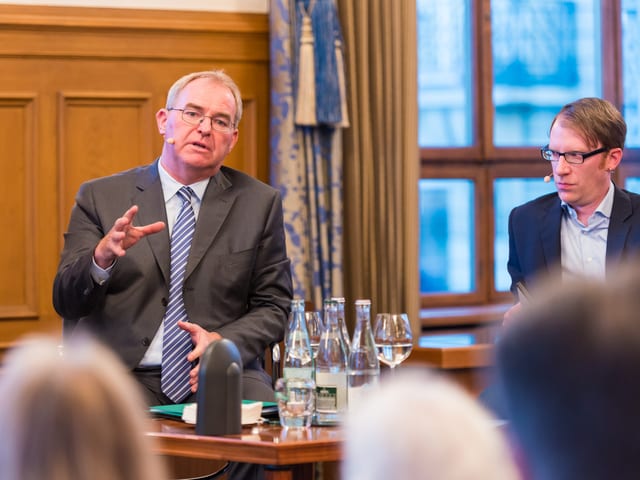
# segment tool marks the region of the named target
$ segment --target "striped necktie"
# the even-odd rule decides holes
[[[189,376],[191,365],[186,358],[192,348],[189,334],[177,326],[177,320],[188,320],[183,298],[183,289],[186,266],[195,227],[195,216],[191,203],[191,197],[196,194],[188,187],[182,187],[177,193],[182,203],[171,234],[171,255],[169,301],[163,322],[164,327],[161,376],[161,389],[174,403],[179,403],[190,393]]]

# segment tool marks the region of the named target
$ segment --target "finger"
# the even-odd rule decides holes
[[[505,312],[503,316],[503,320],[502,324],[504,325],[508,324],[517,313],[521,310],[522,306],[520,302],[518,302],[511,307]]]
[[[190,374],[189,385],[190,383],[191,392],[194,393],[197,391],[198,385],[199,365],[195,366],[192,370],[191,368]]]
[[[203,329],[199,325],[194,323],[181,320],[180,319],[177,323],[178,327],[187,332],[191,334],[197,334],[199,329]]]
[[[193,362],[200,358],[206,347],[200,346],[196,344],[187,357],[188,362]]]
[[[129,223],[132,223],[134,218],[138,211],[138,205],[134,205],[131,207],[124,213],[123,218],[127,219]]]
[[[141,232],[143,235],[147,235],[156,233],[162,231],[165,227],[165,223],[161,221],[159,221],[154,223],[143,226],[135,227],[137,231]]]
[[[197,384],[199,372],[199,364],[193,368],[191,369],[189,374],[190,378],[189,379],[189,383],[192,385]]]
[[[130,226],[133,220],[132,216],[127,215],[131,209],[129,209],[123,216],[116,219],[110,233],[120,232],[124,232],[126,233]],[[137,206],[136,209],[137,211]]]

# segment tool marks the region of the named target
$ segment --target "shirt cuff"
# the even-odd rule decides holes
[[[104,269],[97,265],[95,258],[92,257],[92,263],[91,267],[90,274],[92,278],[97,285],[102,286],[109,278],[112,270],[116,263],[115,260],[108,268]]]

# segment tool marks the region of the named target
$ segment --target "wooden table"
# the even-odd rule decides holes
[[[343,430],[337,427],[312,427],[308,429],[284,429],[277,425],[268,425],[243,428],[242,434],[223,436],[196,436],[194,426],[176,420],[162,419],[152,419],[152,430],[147,434],[154,438],[157,454],[200,459],[225,460],[267,465],[265,476],[268,480],[304,480],[313,478],[313,464],[317,462],[336,462],[342,459]]]
[[[442,371],[467,389],[471,394],[478,395],[490,383],[493,371],[494,359],[494,344],[486,343],[462,346],[448,345],[429,347],[414,347],[409,357],[401,366],[418,365],[427,365]]]

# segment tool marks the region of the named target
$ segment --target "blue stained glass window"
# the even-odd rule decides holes
[[[422,293],[470,293],[475,287],[475,251],[474,184],[470,179],[423,179],[419,181],[420,235],[420,289]]]
[[[625,186],[624,188],[632,192],[639,193],[640,193],[640,177],[628,177],[625,181]]]
[[[417,0],[418,67],[419,145],[423,147],[440,147],[469,146],[472,142],[472,89],[471,74],[472,70],[471,51],[470,0]]]
[[[623,114],[628,126],[626,147],[640,147],[640,91],[637,86],[640,73],[640,2],[636,0],[622,0],[621,4],[623,77],[624,102],[623,107]]]
[[[538,0],[534,2],[523,2],[519,0],[491,0],[493,70],[494,77],[493,100],[495,109],[494,126],[494,145],[499,146],[536,146],[545,144],[550,123],[555,114],[564,105],[578,98],[588,96],[601,96],[601,75],[600,2],[596,0]]]

